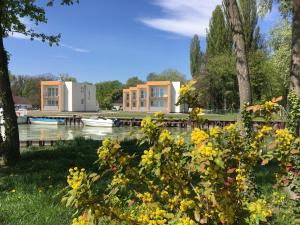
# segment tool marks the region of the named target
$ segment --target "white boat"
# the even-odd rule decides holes
[[[64,119],[58,118],[29,118],[30,124],[45,125],[55,125],[64,124]]]
[[[102,127],[110,127],[114,126],[115,122],[114,120],[105,118],[98,118],[94,117],[96,118],[92,118],[86,119],[88,118],[83,118],[82,121],[85,126]]]
[[[17,123],[20,124],[26,124],[28,120],[27,115],[27,110],[18,110],[16,111],[17,119]],[[0,124],[4,124],[4,121],[3,110],[4,109],[0,108]]]

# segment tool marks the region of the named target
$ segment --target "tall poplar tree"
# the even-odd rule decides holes
[[[35,30],[27,26],[23,19],[26,18],[36,24],[43,23],[47,23],[45,8],[37,4],[37,0],[1,0],[0,3],[0,99],[2,103],[5,122],[4,126],[5,128],[5,138],[0,137],[0,154],[2,157],[2,163],[9,163],[9,164],[17,162],[20,157],[20,149],[18,128],[17,119],[14,106],[10,84],[8,68],[8,54],[3,43],[3,39],[8,37],[12,33],[19,33],[28,36],[32,39],[36,38],[44,42],[46,41],[51,44],[59,42],[60,35],[54,36],[36,32]],[[70,5],[80,0],[60,0],[59,2],[63,5]],[[51,6],[54,4],[55,0],[47,0],[45,6]]]
[[[191,42],[190,51],[190,68],[191,74],[193,79],[199,79],[201,71],[201,66],[202,56],[200,48],[200,43],[198,35],[194,35],[194,36]]]
[[[207,61],[206,65],[207,75],[207,97],[209,104],[208,108],[217,109],[221,109],[236,108],[237,91],[235,91],[236,85],[236,79],[234,65],[231,64],[234,60],[232,56],[232,41],[229,28],[225,19],[225,16],[223,12],[222,8],[219,4],[215,9],[212,14],[209,25],[209,29],[207,32],[207,48],[206,55]]]
[[[241,17],[240,10],[238,4],[236,0],[223,0],[223,4],[226,12],[227,18],[231,28],[232,35],[234,48],[236,53],[236,66],[238,82],[239,89],[240,105],[240,109],[242,109],[246,103],[251,103],[252,99],[251,94],[251,87],[249,74],[249,70],[247,54],[245,38]]]

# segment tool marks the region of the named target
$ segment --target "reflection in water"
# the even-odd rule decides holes
[[[131,139],[137,137],[138,139],[140,135],[139,128],[133,127],[90,127],[86,126],[76,127],[72,127],[60,125],[19,125],[19,133],[21,141],[32,140],[71,140],[77,137],[82,137],[95,140],[102,140],[107,137],[115,138],[121,140],[127,139]],[[180,134],[185,137],[189,136],[190,131],[189,129],[175,128],[168,129],[174,134]],[[4,133],[4,128],[0,125],[1,133]]]

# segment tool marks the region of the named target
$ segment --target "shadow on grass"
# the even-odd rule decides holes
[[[97,150],[101,144],[99,141],[76,139],[76,140],[50,147],[34,147],[27,150],[22,153],[22,157],[19,163],[15,167],[0,168],[0,225],[35,224],[48,225],[59,224],[70,224],[70,220],[72,213],[69,209],[65,208],[60,202],[60,196],[56,195],[67,185],[66,180],[69,168],[76,166],[81,168],[85,168],[89,171],[96,171],[98,166],[94,163],[97,159]],[[122,144],[123,149],[127,149],[131,152],[137,151],[136,141],[124,141]]]

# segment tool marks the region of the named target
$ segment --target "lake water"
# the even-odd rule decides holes
[[[95,140],[101,140],[106,137],[116,138],[120,140],[128,139],[137,137],[138,138],[140,134],[139,127],[91,127],[85,126],[77,127],[73,127],[61,125],[19,125],[19,133],[21,141],[34,140],[72,140],[77,137],[82,137]],[[184,129],[182,128],[170,128],[169,130],[174,134],[181,134],[187,136],[190,132],[189,128]],[[1,125],[0,128],[2,133],[5,131]]]

